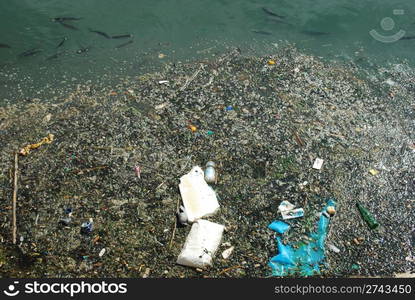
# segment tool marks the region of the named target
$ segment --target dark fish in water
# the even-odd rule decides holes
[[[58,48],[62,46],[67,39],[67,37],[64,37],[62,41],[58,44],[56,48]]]
[[[0,48],[12,48],[10,46],[6,44],[1,44],[0,42]]]
[[[267,14],[271,16],[278,17],[278,18],[282,18],[282,19],[286,17],[284,16],[279,15],[264,7],[262,7],[262,10]]]
[[[78,54],[84,53],[89,51],[89,47],[83,47],[79,49],[75,52]]]
[[[33,49],[28,50],[19,54],[18,57],[22,57],[33,56],[33,55],[38,53],[42,51],[43,50],[41,50],[37,48],[33,48]]]
[[[404,36],[406,37],[402,37],[401,40],[410,40],[415,39],[415,36]]]
[[[127,42],[119,45],[114,48],[118,48],[117,49],[128,45],[134,42],[131,40]]]
[[[251,30],[253,33],[265,35],[272,35],[272,33],[270,32],[259,30]]]
[[[73,21],[77,20],[81,20],[83,18],[73,17],[56,17],[51,19],[53,20],[51,21],[58,22]]]
[[[319,36],[331,34],[328,32],[323,32],[315,31],[311,31],[305,30],[307,31],[302,31],[302,33],[315,36]]]
[[[126,34],[124,35],[117,35],[111,37],[114,39],[129,38],[133,37],[132,36],[132,34]]]
[[[104,32],[94,30],[90,29],[88,30],[91,32],[96,33],[100,35],[106,37],[104,38],[110,39],[111,37],[107,34]]]
[[[46,60],[50,60],[58,58],[58,57],[64,53],[65,52],[57,52],[59,53],[55,53],[55,54],[50,56],[46,58]]]
[[[78,28],[72,25],[64,23],[65,22],[59,22],[61,25],[67,28],[74,30],[79,30]]]

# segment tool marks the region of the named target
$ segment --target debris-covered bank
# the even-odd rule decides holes
[[[337,200],[336,212],[331,219],[326,242],[326,265],[322,267],[323,275],[333,276],[372,275],[391,275],[414,270],[414,166],[415,151],[413,125],[414,71],[403,66],[368,75],[354,67],[325,63],[291,49],[286,49],[270,57],[244,57],[235,51],[209,62],[167,65],[163,71],[125,80],[117,86],[101,87],[85,84],[57,104],[36,98],[29,104],[2,107],[0,111],[1,155],[0,183],[2,190],[0,208],[1,225],[0,270],[2,276],[33,277],[265,277],[270,275],[269,259],[277,253],[275,233],[266,227],[281,217],[277,207],[285,200],[304,210],[304,217],[288,220],[291,228],[282,238],[284,244],[306,239],[309,232],[314,230],[327,198],[333,197]],[[222,242],[208,270],[198,270],[177,265],[176,261],[191,226],[176,228],[176,213],[180,201],[179,178],[196,165],[204,167],[207,161],[215,161],[218,172],[218,182],[214,186],[221,208],[210,220],[226,226]],[[17,205],[17,246],[11,246],[11,230],[14,152],[36,142],[53,133],[53,141],[19,157]],[[355,207],[358,200],[374,215],[380,226],[375,230],[370,230]],[[91,233],[81,233],[81,224],[92,219]],[[325,160],[320,170],[312,168],[316,157]],[[233,246],[234,250],[226,260],[221,256],[222,252]]]

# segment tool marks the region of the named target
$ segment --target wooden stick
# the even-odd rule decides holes
[[[16,214],[17,193],[17,189],[18,189],[17,185],[18,179],[17,181],[18,167],[18,154],[19,153],[15,152],[15,156],[14,173],[14,182],[13,201],[13,210],[12,229],[12,236],[13,244],[16,244],[17,229]]]
[[[230,267],[225,269],[218,273],[220,274],[217,275],[220,275],[224,273],[226,273],[231,270],[234,269],[242,268],[242,266],[238,265],[236,266]]]
[[[171,249],[171,247],[175,234],[175,233],[177,226],[176,213],[178,212],[180,203],[180,199],[178,196],[178,199],[176,207],[176,211],[174,217],[175,215],[174,222],[174,228],[173,230],[171,239],[169,243],[168,248]]]

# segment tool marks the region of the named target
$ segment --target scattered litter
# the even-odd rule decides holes
[[[327,244],[327,247],[332,251],[336,253],[340,253],[340,249],[335,246],[332,244]]]
[[[269,60],[267,63],[269,64],[267,65],[274,65],[277,63],[273,60]]]
[[[358,202],[357,201],[356,205],[362,217],[366,222],[368,225],[370,229],[376,229],[379,225],[378,223],[372,214],[364,207]]]
[[[142,277],[143,278],[148,278],[150,274],[150,270],[151,272],[150,268],[146,268],[144,273]]]
[[[45,144],[49,144],[53,142],[54,136],[53,134],[48,134],[48,136],[42,139],[40,142],[33,144],[28,145],[23,148],[19,151],[19,154],[26,156],[25,155],[29,154],[30,150],[32,150],[38,148],[42,145]]]
[[[191,223],[200,218],[212,215],[219,209],[219,204],[217,200],[216,194],[212,188],[207,184],[204,178],[204,174],[201,168],[195,165],[189,173],[181,177],[179,187],[184,206],[188,217],[188,221]]]
[[[299,209],[294,209],[289,211],[285,211],[281,212],[282,216],[284,220],[295,218],[303,217],[304,216],[304,212],[303,208],[297,208]]]
[[[99,253],[99,257],[101,257],[105,254],[106,250],[104,247],[102,250],[101,248],[101,251]]]
[[[136,178],[137,176],[140,180],[141,178],[141,169],[139,165],[137,165],[134,167],[134,171],[136,175]]]
[[[168,102],[164,102],[164,103],[157,105],[155,107],[156,110],[160,110],[166,107],[169,103]]]
[[[224,228],[225,226],[204,220],[198,220],[193,225],[187,237],[183,248],[177,260],[177,264],[198,268],[204,268],[212,265],[212,260],[221,241]]]
[[[160,84],[166,84],[170,82],[167,80],[161,80],[157,82]]]
[[[228,259],[232,253],[234,249],[234,246],[231,247],[223,251],[222,254],[223,259]]]
[[[177,213],[177,219],[179,224],[184,226],[187,225],[188,225],[188,217],[186,212],[184,206],[181,205],[179,208],[179,211]]]
[[[235,109],[230,105],[225,108],[226,111],[231,111]]]
[[[287,231],[290,227],[291,226],[286,223],[281,221],[274,221],[267,227],[270,229],[281,234],[282,234]]]
[[[323,159],[317,158],[316,159],[314,162],[313,167],[315,169],[319,169],[317,170],[321,169],[322,165],[324,161]]]
[[[197,131],[197,127],[193,125],[189,124],[188,127],[192,132],[196,132]]]
[[[206,132],[208,136],[210,136],[214,134],[214,132],[210,130],[209,130]]]
[[[301,241],[292,246],[283,244],[280,236],[276,237],[278,252],[279,254],[270,259],[269,266],[271,267],[273,276],[283,276],[300,274],[300,276],[310,276],[320,274],[320,266],[325,258],[324,245],[330,219],[325,217],[321,216],[318,223],[317,231],[310,234],[306,242]],[[335,202],[334,199],[329,199],[326,206],[323,210],[325,212],[328,206],[335,206]]]
[[[375,175],[379,174],[379,171],[375,169],[371,169],[368,171],[372,174],[371,175],[375,176]]]
[[[286,200],[282,201],[278,208],[278,211],[282,213],[283,212],[289,211],[294,209],[295,207],[296,206],[292,204],[288,201],[284,201]]]
[[[204,172],[204,178],[207,183],[216,183],[217,179],[215,167],[215,163],[212,161],[208,161],[210,162],[207,162],[205,171]]]
[[[330,218],[330,215],[325,211],[324,210],[321,214],[327,218]]]
[[[331,206],[328,206],[327,209],[327,213],[332,216],[336,213],[335,207]]]
[[[158,56],[159,59],[162,59],[166,57],[166,55],[162,53],[161,52]]]
[[[63,218],[59,220],[59,224],[63,226],[69,226],[71,222],[72,221],[70,217],[66,218]]]
[[[84,234],[88,234],[92,232],[93,228],[93,223],[91,222],[85,222],[81,224],[81,233]]]

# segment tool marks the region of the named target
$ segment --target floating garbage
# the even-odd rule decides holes
[[[208,161],[210,162],[207,162],[205,171],[204,172],[204,178],[207,183],[216,183],[217,177],[216,175],[215,164],[213,161]]]
[[[368,225],[370,229],[376,229],[379,225],[378,223],[372,214],[364,207],[358,202],[357,201],[356,205],[362,217],[366,222]]]
[[[333,245],[334,244],[329,244],[327,245],[328,249],[329,249],[334,252],[336,253],[340,253],[340,249]]]
[[[29,154],[30,150],[38,148],[42,145],[45,144],[49,144],[53,142],[54,136],[53,134],[48,134],[48,136],[42,139],[40,142],[33,144],[28,145],[23,148],[18,153],[24,156],[28,154]]]
[[[280,276],[295,275],[308,276],[320,274],[320,265],[325,258],[324,245],[330,219],[321,214],[318,223],[317,231],[310,234],[307,242],[300,242],[295,245],[284,245],[279,235],[276,239],[278,251],[279,254],[270,259],[269,266],[271,267],[273,276]],[[334,199],[329,199],[326,206],[323,210],[324,213],[329,205],[335,207],[336,203]]]
[[[223,251],[222,254],[223,259],[228,259],[232,253],[234,249],[234,246],[231,247]]]
[[[286,223],[281,221],[274,221],[267,227],[270,229],[281,234],[282,234],[287,231],[290,227],[291,226]]]
[[[314,162],[313,167],[315,169],[319,169],[317,170],[321,169],[322,165],[324,161],[323,159],[317,158],[316,159]]]
[[[295,207],[296,206],[292,204],[288,201],[285,201],[285,200],[281,202],[278,208],[278,211],[281,212],[289,211],[294,209]]]
[[[184,226],[187,225],[188,225],[188,217],[186,212],[184,206],[181,205],[179,208],[179,211],[177,213],[177,219],[179,224]]]
[[[134,171],[136,175],[136,177],[140,179],[141,177],[141,167],[138,165],[137,165],[134,167]]]
[[[196,166],[195,165],[189,173],[181,177],[179,187],[184,206],[189,222],[192,223],[196,220],[206,216],[213,215],[219,208],[219,204],[217,200],[216,194],[212,188],[207,184],[204,178],[204,173],[200,167]]]
[[[177,264],[198,268],[204,268],[212,265],[212,260],[221,241],[224,228],[225,226],[204,220],[198,220],[193,225],[187,237],[183,248],[177,260]]]
[[[88,234],[92,232],[93,227],[93,223],[91,222],[85,222],[81,224],[81,233],[86,234]]]
[[[331,206],[328,206],[327,209],[327,213],[331,216],[333,216],[336,212],[335,207]]]
[[[225,108],[226,111],[231,111],[235,109],[230,105]]]
[[[375,169],[371,169],[370,168],[369,173],[374,176],[380,173],[379,172],[379,171]]]
[[[304,216],[304,212],[303,208],[297,208],[299,209],[288,210],[290,211],[285,211],[281,212],[281,214],[284,220],[296,218],[302,217]]]

